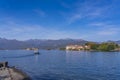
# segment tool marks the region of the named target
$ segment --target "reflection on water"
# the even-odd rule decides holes
[[[68,51],[50,50],[52,51],[41,50],[41,55],[34,55],[34,53],[30,51],[23,51],[18,50],[14,51],[0,51],[0,61],[9,61],[10,65],[19,67],[21,69],[28,73],[32,78],[34,80],[120,80],[120,53],[118,52],[88,52],[72,51]],[[5,58],[2,58],[3,57]]]
[[[10,56],[4,57],[4,56],[1,58],[22,58],[27,57],[34,56],[34,54],[27,54],[29,55],[25,55],[15,56]]]
[[[38,55],[35,55],[35,61],[37,64],[38,60]]]

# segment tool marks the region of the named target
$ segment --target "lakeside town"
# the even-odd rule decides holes
[[[76,51],[107,51],[105,52],[114,51],[120,51],[120,45],[112,42],[108,42],[104,43],[106,42],[102,43],[88,42],[88,43],[83,44],[85,45],[77,45],[79,44],[71,45],[67,45],[67,46],[63,48],[59,48],[59,50],[63,50]],[[24,50],[34,50],[35,51],[40,49],[38,48],[27,48]],[[48,49],[46,50],[50,50],[52,49]]]
[[[66,46],[66,48],[64,49],[69,50],[74,50],[81,51],[79,50],[90,51],[109,51],[107,52],[112,51],[120,51],[120,45],[117,44],[112,42],[100,43],[89,42],[84,45],[70,45]]]

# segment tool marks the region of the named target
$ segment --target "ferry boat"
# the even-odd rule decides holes
[[[34,54],[40,54],[39,51],[39,49],[34,49]]]

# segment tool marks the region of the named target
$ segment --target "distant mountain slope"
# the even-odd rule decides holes
[[[120,44],[120,40],[116,41],[112,41],[110,40],[106,42],[113,42],[117,44]]]
[[[65,47],[67,45],[74,44],[78,44],[82,45],[86,43],[87,42],[89,42],[81,39],[66,39],[52,40],[46,40],[36,39],[32,39],[24,41],[13,40],[3,39],[5,38],[0,38],[0,49],[19,49],[28,48],[35,47],[45,49],[52,48],[56,48]]]
[[[0,49],[16,49],[25,48],[29,46],[29,44],[24,43],[26,42],[15,40],[11,40],[0,38]]]
[[[118,44],[120,44],[120,39],[119,41],[114,41]]]

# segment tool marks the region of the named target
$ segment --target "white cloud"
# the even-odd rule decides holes
[[[98,34],[96,35],[107,36],[117,35],[120,31],[120,25],[118,24],[114,24],[107,22],[94,22],[87,25],[93,28],[95,27],[97,30],[95,32]]]
[[[89,26],[99,26],[97,27],[101,26],[99,27],[103,26],[106,26],[106,24],[98,22],[96,23],[90,23]]]
[[[66,3],[62,1],[60,1],[61,6],[63,6],[65,8],[71,8],[71,6]]]
[[[78,20],[82,18],[83,17],[79,14],[74,14],[74,15],[70,17],[68,22],[69,24],[73,23]]]
[[[96,34],[101,35],[105,35],[103,36],[107,35],[106,36],[110,35],[114,35],[118,32],[114,31],[109,30],[111,31],[102,30],[104,31],[100,31]]]
[[[2,25],[2,27],[0,29],[0,36],[3,37],[11,39],[17,39],[21,40],[32,39],[30,38],[35,39],[54,39],[69,38],[76,38],[78,37],[78,33],[76,32],[71,31],[67,30],[53,29],[55,28],[46,27],[38,25],[23,25],[19,24],[15,23],[17,24],[6,24]]]
[[[96,6],[98,3],[98,1],[97,1],[93,3],[91,3],[91,2],[87,0],[88,1],[82,2],[82,3],[78,1],[79,2],[74,3],[74,5],[72,5],[71,10],[72,11],[64,12],[63,12],[68,23],[71,24],[75,22],[76,21],[82,20],[85,19],[90,19],[93,18],[91,19],[97,18],[101,18],[99,17],[103,18],[106,14],[107,10],[108,11],[110,7],[110,5],[102,6]]]
[[[105,28],[105,29],[98,31],[97,34],[103,36],[112,36],[118,34],[120,30],[120,28]]]
[[[34,12],[36,12],[39,16],[44,17],[46,16],[46,14],[43,10],[37,9],[35,9]]]

